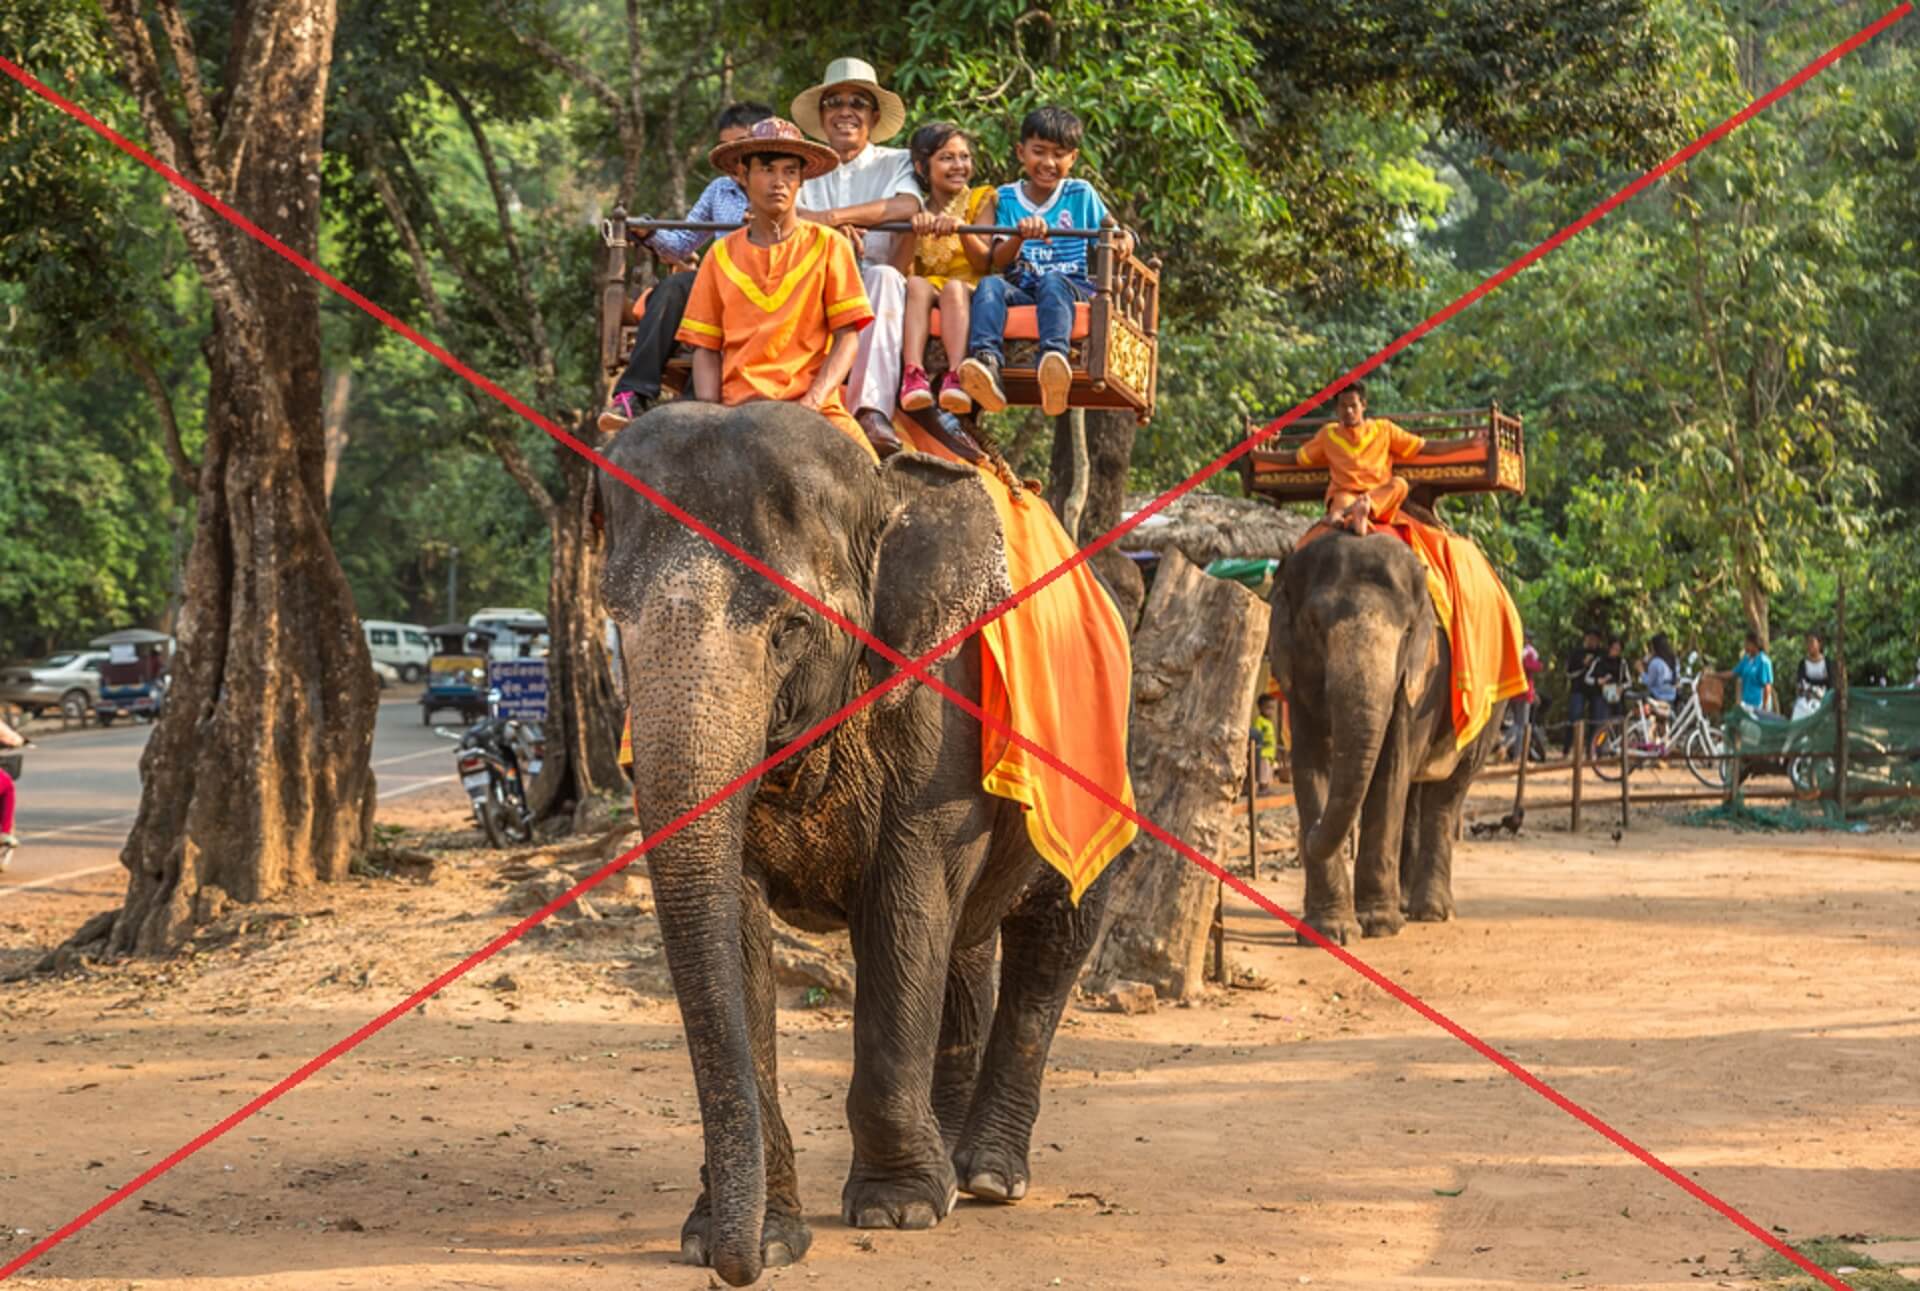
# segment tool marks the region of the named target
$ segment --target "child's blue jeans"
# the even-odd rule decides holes
[[[968,343],[968,355],[989,357],[997,365],[1004,363],[1004,335],[1009,307],[1028,305],[1036,306],[1039,352],[1067,354],[1076,304],[1093,296],[1092,283],[1065,273],[1026,275],[1018,279],[997,275],[984,278],[974,291]]]

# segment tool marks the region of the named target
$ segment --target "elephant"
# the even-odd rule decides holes
[[[802,752],[696,818],[646,853],[655,907],[697,1087],[705,1147],[701,1194],[682,1230],[682,1255],[740,1286],[809,1248],[790,1136],[777,1095],[771,914],[803,930],[848,929],[856,962],[852,1076],[845,1104],[854,1156],[842,1193],[842,1219],[855,1227],[931,1228],[951,1212],[959,1190],[991,1202],[1017,1202],[1030,1187],[1029,1146],[1052,1036],[1098,928],[1117,859],[1079,901],[1030,843],[1021,806],[982,789],[982,725],[914,678],[846,717]],[[974,469],[910,451],[881,464],[821,416],[796,404],[757,402],[729,407],[685,401],[661,405],[628,426],[607,450],[613,462],[908,659],[920,657],[1010,595],[1002,530],[993,502]],[[607,542],[603,595],[618,632],[633,733],[635,802],[640,826],[651,835],[895,673],[883,655],[611,478],[601,487]],[[973,636],[927,669],[977,703],[983,648]]]
[[[1385,531],[1362,537],[1336,530],[1292,551],[1275,574],[1268,647],[1274,677],[1286,697],[1302,864],[1307,878],[1303,922],[1329,940],[1343,944],[1355,930],[1367,936],[1395,935],[1407,919],[1444,922],[1454,916],[1451,849],[1466,790],[1496,741],[1505,702],[1496,706],[1486,726],[1465,748],[1458,745],[1452,715],[1450,644],[1438,625],[1423,566],[1405,542]],[[1343,852],[1357,817],[1360,829],[1354,872],[1349,881]]]

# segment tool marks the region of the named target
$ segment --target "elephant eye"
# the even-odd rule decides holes
[[[783,649],[797,642],[811,626],[811,617],[802,613],[795,613],[790,615],[775,628],[772,637],[772,644],[777,649]]]

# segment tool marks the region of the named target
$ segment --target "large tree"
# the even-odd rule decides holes
[[[130,873],[126,899],[108,935],[113,951],[156,953],[177,944],[220,893],[253,901],[293,885],[343,877],[370,827],[374,787],[369,761],[377,696],[366,650],[326,526],[318,297],[313,281],[200,202],[170,187],[166,199],[211,305],[212,327],[205,344],[209,374],[204,443],[195,465],[197,523],[187,565],[172,688],[144,757],[142,805],[122,858]],[[334,25],[332,0],[269,0],[185,9],[174,0],[106,0],[105,12],[124,79],[155,155],[300,254],[316,256],[320,218],[321,131]]]

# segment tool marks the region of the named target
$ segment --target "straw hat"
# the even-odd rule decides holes
[[[803,179],[811,179],[831,172],[841,164],[838,155],[826,145],[807,139],[793,122],[777,117],[769,117],[753,124],[744,138],[721,144],[710,150],[709,159],[714,168],[729,175],[749,156],[766,153],[774,153],[798,158],[803,164]]]
[[[856,86],[871,94],[879,106],[878,119],[870,133],[870,140],[876,143],[883,142],[897,134],[906,123],[906,111],[903,101],[895,94],[879,85],[873,65],[857,58],[844,57],[833,60],[828,66],[822,82],[798,94],[791,104],[792,118],[812,137],[824,139],[826,134],[820,111],[820,102],[826,91],[841,86]]]

